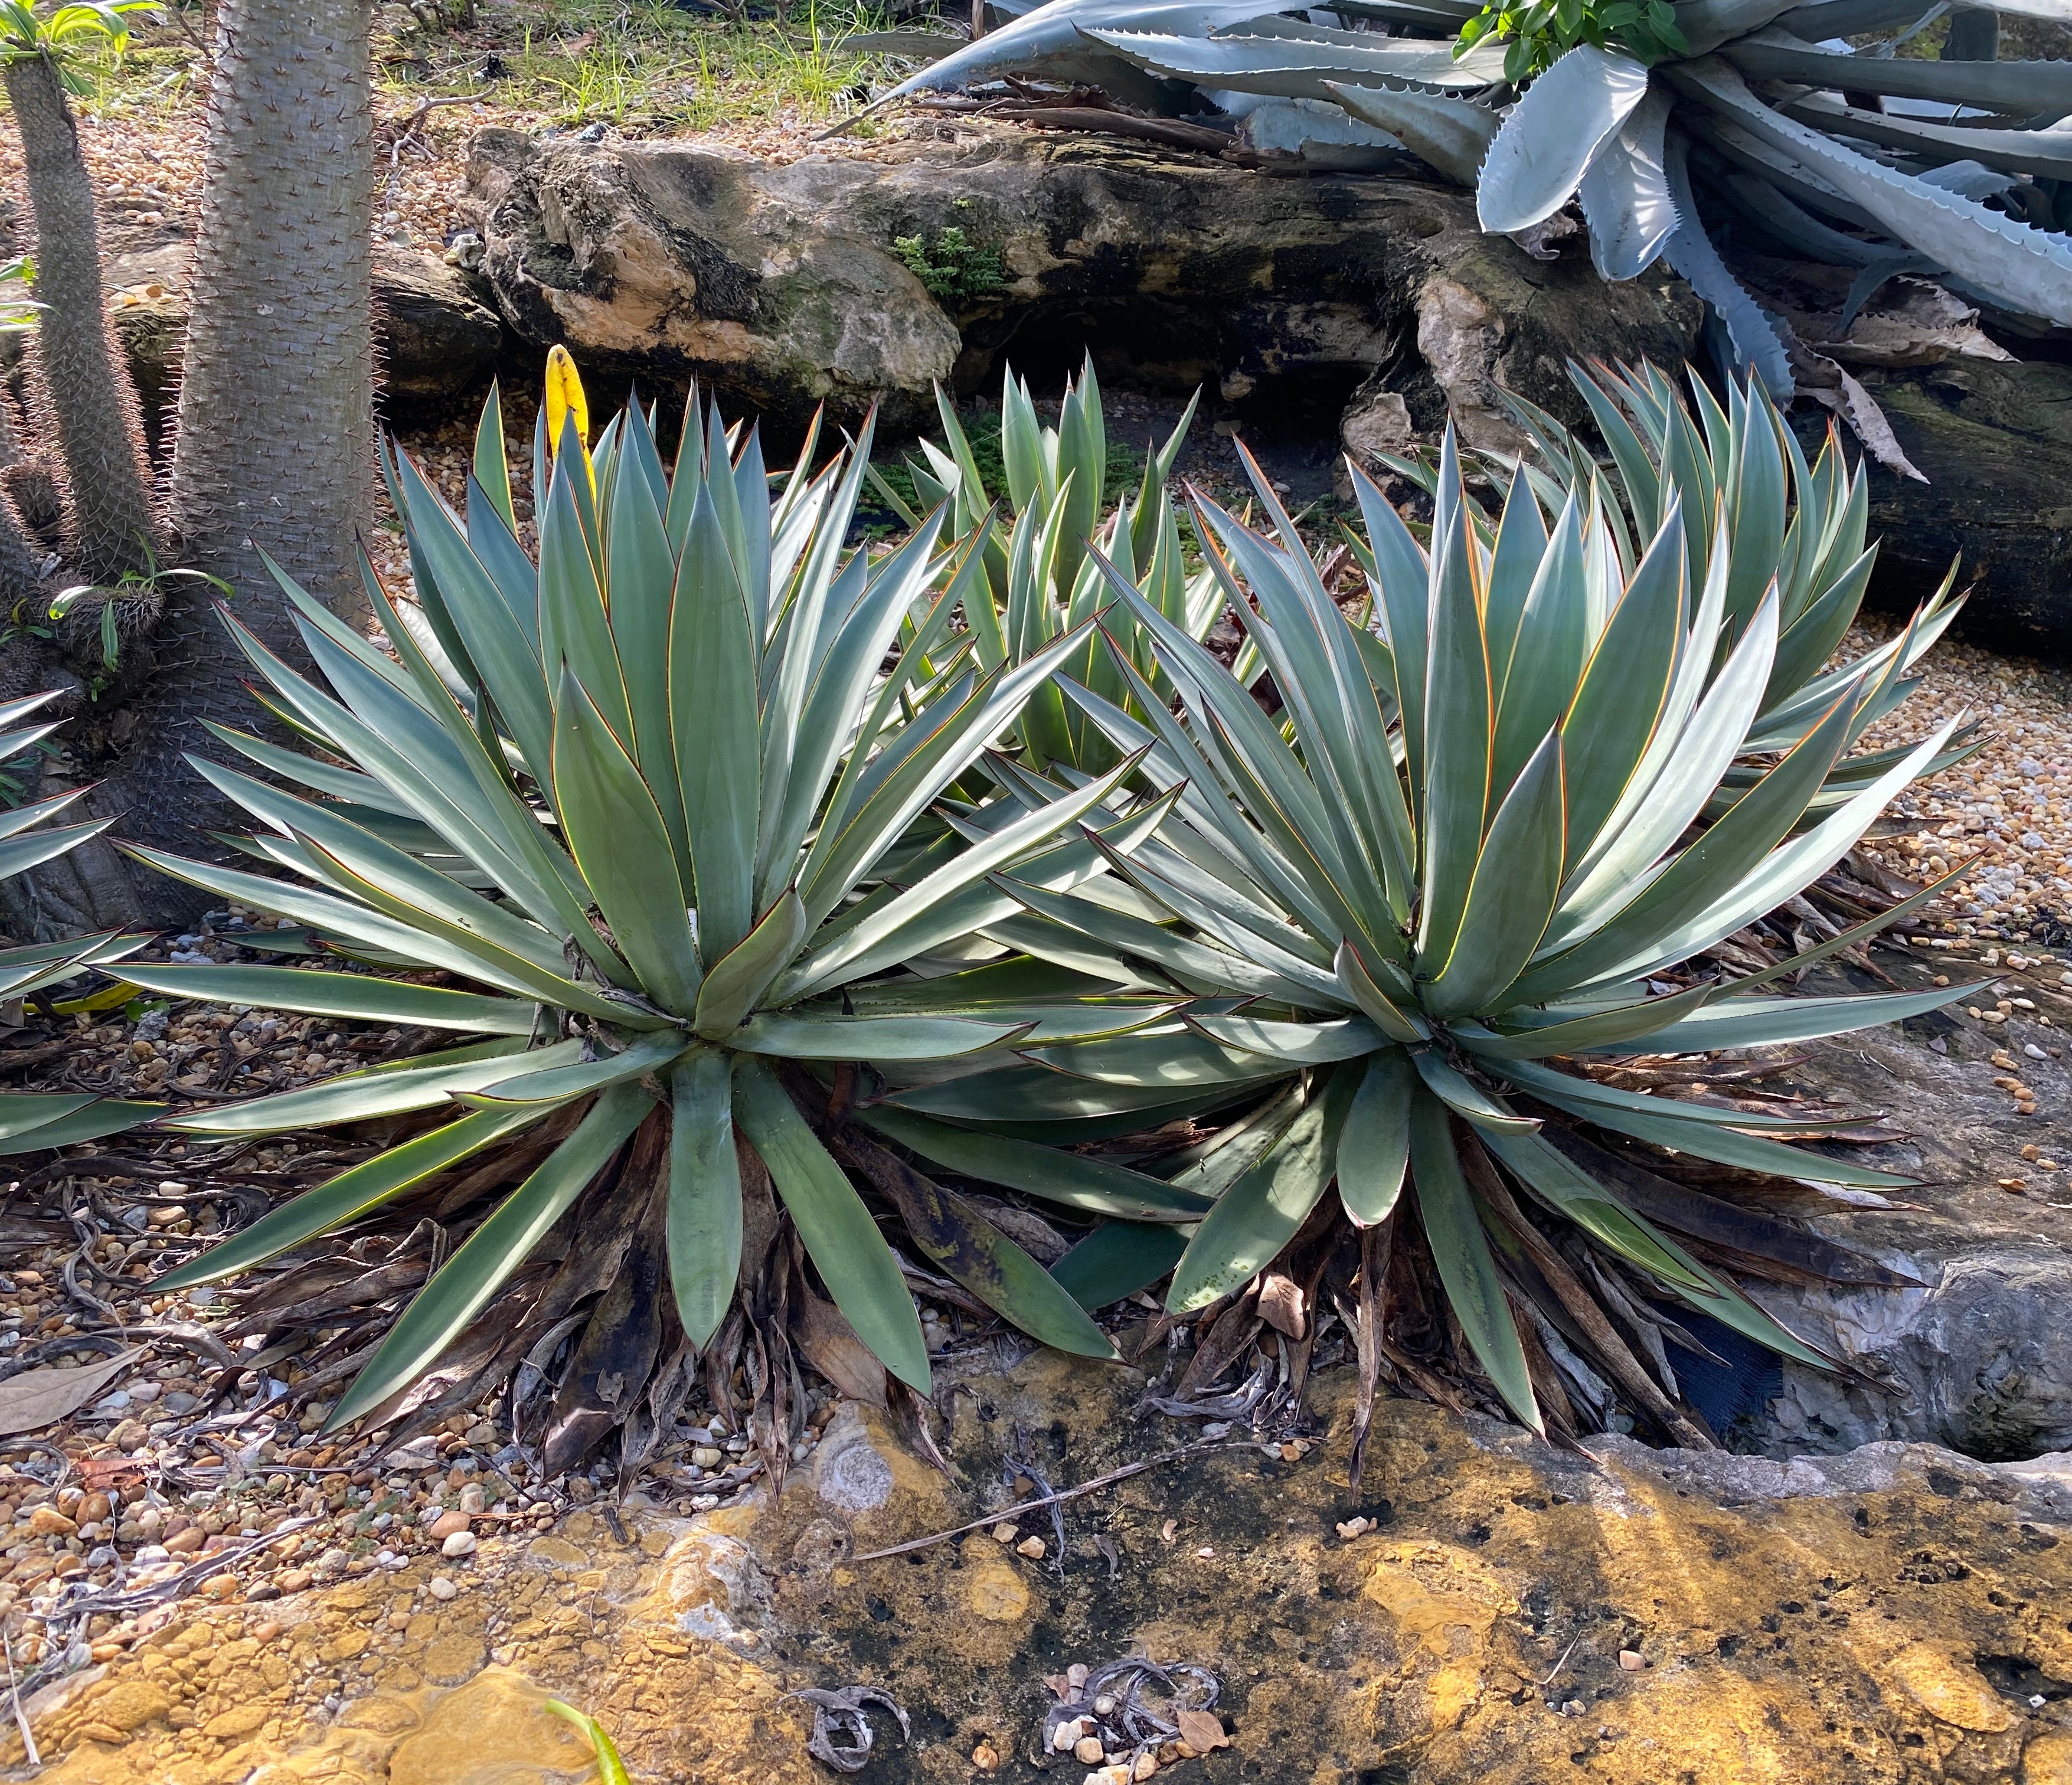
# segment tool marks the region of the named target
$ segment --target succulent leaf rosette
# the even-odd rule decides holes
[[[459,978],[480,990],[357,973],[265,966],[139,965],[135,983],[165,993],[449,1031],[458,1045],[286,1093],[171,1119],[169,1129],[224,1137],[413,1116],[418,1131],[269,1214],[166,1279],[171,1288],[230,1277],[366,1215],[460,1162],[538,1133],[557,1136],[547,1154],[430,1280],[331,1415],[350,1421],[414,1380],[483,1309],[584,1190],[616,1169],[630,1197],[659,1178],[668,1279],[685,1339],[709,1342],[733,1300],[742,1252],[744,1158],[763,1169],[841,1313],[895,1376],[925,1388],[928,1355],[899,1262],[803,1108],[827,1104],[811,1074],[859,1059],[951,1074],[985,1050],[1110,1034],[1171,1010],[1174,998],[1083,997],[1087,977],[1054,969],[886,976],[1018,907],[988,883],[999,872],[1063,892],[1138,846],[1170,804],[1126,791],[1137,755],[1034,801],[986,796],[973,765],[1020,722],[1054,664],[1092,636],[1084,620],[1009,661],[985,660],[971,630],[953,630],[995,537],[989,516],[945,548],[942,506],[886,553],[846,546],[870,442],[813,471],[812,439],[773,499],[758,442],[691,404],[672,474],[664,469],[649,413],[631,404],[587,446],[588,409],[573,363],[555,349],[533,447],[538,559],[520,547],[495,396],[484,409],[463,517],[397,452],[386,469],[412,553],[418,607],[394,603],[364,558],[368,596],[397,654],[392,658],[283,578],[318,679],[296,673],[226,615],[282,722],[327,754],[318,759],[218,727],[220,741],[317,798],[214,762],[196,765],[262,827],[245,844],[264,873],[134,849],[139,859],[249,907],[294,919],[367,963]],[[1112,1347],[1069,1293],[968,1202],[911,1175],[898,1186],[912,1241],[977,1296],[1049,1344],[1106,1357]],[[1158,1222],[1198,1215],[1202,1200],[1120,1174],[1079,1206]]]
[[[1278,717],[1119,574],[1109,582],[1117,606],[1150,634],[1179,697],[1173,711],[1115,651],[1132,709],[1066,681],[1066,696],[1178,801],[1156,836],[1109,864],[1134,901],[994,878],[1058,934],[1092,939],[1121,967],[1194,994],[1174,1019],[1087,1044],[1022,1048],[1026,1063],[897,1090],[870,1119],[927,1156],[954,1162],[958,1133],[1013,1095],[1023,1134],[1061,1147],[1218,1110],[1214,1139],[1177,1161],[1168,1181],[1215,1200],[1190,1237],[1118,1222],[1096,1236],[1117,1281],[1141,1287],[1173,1269],[1167,1309],[1190,1314],[1255,1284],[1330,1196],[1362,1231],[1413,1219],[1475,1360],[1518,1418],[1544,1429],[1515,1302],[1542,1300],[1558,1324],[1603,1315],[1539,1224],[1570,1228],[1653,1285],[1792,1358],[1823,1361],[1637,1206],[1621,1170],[1574,1122],[1748,1170],[1872,1189],[1907,1180],[1793,1145],[1833,1124],[1617,1090],[1577,1069],[1593,1055],[1739,1048],[1823,1036],[1935,1010],[1964,990],[1786,997],[1772,989],[1934,897],[1942,881],[1820,946],[1741,979],[1666,977],[1811,883],[1852,847],[1890,798],[1950,744],[1955,718],[1833,796],[1829,781],[1864,716],[1884,699],[1902,654],[1859,664],[1822,691],[1799,734],[1717,802],[1762,718],[1790,631],[1774,573],[1739,605],[1734,553],[1692,533],[1721,525],[1672,494],[1628,561],[1594,484],[1565,491],[1549,512],[1521,470],[1498,515],[1483,515],[1466,488],[1450,434],[1433,485],[1436,511],[1429,550],[1357,471],[1379,636],[1347,620],[1262,475],[1253,482],[1273,532],[1263,535],[1197,495],[1197,531],[1281,701]],[[1674,1431],[1691,1431],[1638,1367],[1622,1384]]]
[[[160,1113],[161,1105],[101,1098],[92,1092],[0,1093],[0,1158],[94,1139],[127,1129]],[[0,948],[0,1002],[22,999],[125,959],[150,940],[146,936],[110,932],[87,938]],[[0,880],[27,872],[105,831],[112,819],[90,820],[52,826],[47,823],[81,800],[88,789],[80,787],[0,809]],[[58,696],[52,691],[0,703],[0,763],[23,756],[41,746],[63,723],[34,717]]]

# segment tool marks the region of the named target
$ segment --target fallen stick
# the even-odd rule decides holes
[[[1190,1456],[1216,1451],[1252,1448],[1252,1440],[1237,1442],[1220,1440],[1193,1445],[1136,1462],[1069,1489],[1022,1502],[957,1527],[850,1559],[857,1563],[888,1558],[915,1551],[1010,1520],[1019,1513],[1042,1509],[1099,1490],[1159,1466]]]

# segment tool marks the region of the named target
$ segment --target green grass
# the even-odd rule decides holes
[[[883,59],[844,54],[834,47],[845,33],[881,27],[888,21],[866,0],[804,0],[774,20],[735,21],[683,10],[665,0],[514,0],[478,7],[472,22],[400,28],[376,43],[377,84],[384,113],[406,113],[426,98],[473,97],[526,123],[571,128],[601,121],[631,134],[686,133],[787,118],[812,123],[829,121],[853,109],[849,97],[862,84],[885,77]],[[138,23],[125,56],[104,51],[87,63],[98,89],[89,106],[101,115],[146,117],[175,112],[193,100],[205,71],[199,51],[176,24]],[[212,26],[195,6],[184,14],[204,41]],[[483,68],[492,57],[499,72],[484,80]]]

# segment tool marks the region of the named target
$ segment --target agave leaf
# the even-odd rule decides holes
[[[1601,146],[1582,177],[1579,194],[1589,232],[1593,263],[1601,277],[1616,281],[1636,278],[1653,263],[1679,220],[1665,171],[1665,129],[1670,110],[1669,96],[1652,84],[1645,97]]]
[[[270,966],[208,966],[140,963],[125,967],[123,977],[133,985],[177,997],[253,1005],[266,1010],[294,1010],[379,1023],[399,1023],[491,1034],[521,1035],[532,1033],[540,1007],[536,1004],[368,976]]]
[[[349,870],[346,890],[371,885],[379,907],[404,923],[430,922],[461,947],[479,949],[485,964],[512,973],[516,961],[555,983],[565,980],[566,964],[557,939],[497,903],[477,895],[411,854],[340,816],[337,806],[302,800],[270,784],[201,759],[190,757],[191,764],[222,792],[268,824],[312,844],[325,860]]]
[[[1365,84],[1387,80],[1409,80],[1436,88],[1480,88],[1502,77],[1503,47],[1489,43],[1462,54],[1444,42],[1381,37],[1378,34],[1331,32],[1330,40],[1227,32],[1212,37],[1175,35],[1146,29],[1089,29],[1085,34],[1128,61],[1161,76],[1183,80],[1214,89],[1326,101],[1327,78]]]
[[[1495,137],[1477,183],[1478,214],[1485,232],[1505,234],[1544,222],[1572,196],[1600,149],[1614,139],[1647,93],[1648,75],[1644,64],[1585,43],[1569,50],[1529,84]]]
[[[1969,60],[1864,56],[1812,47],[1786,31],[1772,27],[1722,46],[1719,54],[1743,76],[1758,80],[1782,80],[1817,90],[1851,91],[1948,103],[2025,116],[2047,113],[2060,117],[2072,111],[2072,71],[2057,60],[1975,62]]]
[[[731,1037],[730,1045],[742,1052],[805,1060],[935,1060],[976,1052],[1025,1035],[1029,1025],[986,1022],[953,1017],[855,1017],[808,1012],[802,1009],[784,1013],[767,1012],[750,1017]]]
[[[811,1258],[841,1311],[870,1349],[895,1376],[925,1394],[931,1381],[927,1355],[919,1320],[896,1263],[859,1196],[803,1119],[767,1064],[752,1057],[738,1057],[734,1072],[735,1119],[767,1168]]]
[[[1672,934],[1660,938],[1654,949],[1613,969],[1609,977],[1646,974],[1707,948],[1758,918],[1830,870],[1861,837],[1885,806],[1924,770],[1961,721],[1961,714],[1947,722],[1914,749],[1900,763],[1774,852],[1716,903]]]
[[[1776,603],[1766,600],[1663,762],[1660,771],[1630,808],[1616,811],[1600,833],[1598,843],[1573,873],[1550,936],[1557,944],[1589,929],[1599,915],[1671,847],[1700,812],[1747,735],[1774,660],[1777,619]]]
[[[107,829],[116,821],[111,817],[13,837],[0,844],[0,878],[11,877],[48,861]]]
[[[1326,80],[1324,94],[1355,118],[1392,134],[1405,147],[1457,185],[1472,188],[1503,121],[1495,112],[1470,101],[1413,88],[1403,88]]]
[[[2065,326],[2072,319],[2072,239],[2032,228],[1956,194],[1932,187],[1844,147],[1821,133],[1775,113],[1753,97],[1735,70],[1710,59],[1677,67],[1670,76],[1683,90],[1725,113],[1761,142],[1801,160],[1875,220],[1880,227],[1946,265],[1963,267],[1967,281],[2008,306]],[[1877,69],[1874,81],[1887,81],[1902,60],[1846,58],[1853,81],[1859,70]],[[2052,72],[2039,84],[2069,94],[2061,110],[2072,110],[2071,77]],[[1996,77],[2027,68],[2055,71],[2063,65],[1999,64],[1987,70]],[[1978,71],[1981,64],[1920,63],[1922,69]],[[1788,53],[1766,47],[1767,56]],[[1791,55],[1817,55],[1796,48]]]
[[[461,1100],[475,1106],[488,1108],[521,1104],[557,1104],[619,1084],[660,1074],[684,1052],[688,1043],[680,1030],[664,1030],[638,1035],[624,1049],[577,1063],[526,1071],[462,1095]]]
[[[1424,1008],[1435,1016],[1455,1017],[1490,1007],[1532,958],[1556,907],[1561,878],[1564,794],[1563,733],[1552,730],[1503,800],[1493,820],[1471,883],[1457,940],[1421,995]]]
[[[483,1222],[418,1294],[334,1409],[325,1430],[338,1430],[379,1405],[398,1388],[418,1377],[485,1305],[612,1157],[654,1106],[653,1096],[634,1084],[621,1084],[602,1093],[572,1134]]]
[[[1918,1181],[1901,1174],[1877,1171],[1807,1152],[1686,1114],[1673,1100],[1662,1100],[1659,1113],[1646,1113],[1596,1100],[1586,1100],[1543,1083],[1536,1083],[1532,1093],[1550,1104],[1606,1127],[1674,1150],[1775,1176],[1879,1190],[1906,1187]]]
[[[1475,1199],[1461,1167],[1445,1104],[1430,1094],[1415,1094],[1409,1117],[1410,1158],[1418,1207],[1441,1280],[1470,1347],[1498,1392],[1522,1424],[1544,1437],[1544,1432],[1523,1351]]]
[[[1734,885],[1760,865],[1798,819],[1837,755],[1850,718],[1846,697],[1832,709],[1749,793],[1655,878],[1631,890],[1631,896],[1593,933],[1530,969],[1511,990],[1515,1001],[1530,1004],[1615,974],[1630,960],[1652,954],[1664,933],[1681,929],[1718,899],[1720,886]]]
[[[1626,1207],[1614,1194],[1540,1134],[1515,1135],[1488,1133],[1482,1140],[1528,1190],[1630,1261],[1674,1286],[1704,1295],[1712,1286],[1687,1256],[1642,1218]]]
[[[855,1119],[948,1170],[1081,1210],[1141,1224],[1186,1222],[1198,1219],[1209,1206],[1208,1199],[1086,1154],[1060,1152],[935,1121],[912,1112],[879,1104],[860,1109]]]
[[[1336,975],[1347,1001],[1361,1010],[1388,1039],[1404,1045],[1429,1040],[1430,1027],[1414,1009],[1400,1008],[1377,981],[1355,948],[1350,942],[1342,944],[1335,960]]]
[[[1412,1063],[1427,1090],[1457,1114],[1479,1128],[1498,1133],[1523,1133],[1532,1132],[1540,1125],[1536,1119],[1517,1116],[1429,1047],[1408,1049]]]
[[[795,889],[787,888],[741,943],[715,963],[700,988],[693,1025],[698,1034],[717,1041],[734,1034],[799,949],[806,932],[805,913]]]
[[[1187,1024],[1221,1045],[1303,1065],[1318,1065],[1361,1056],[1385,1045],[1385,1038],[1373,1025],[1358,1017],[1311,1023],[1276,1022],[1235,1013],[1227,1015],[1188,1014]]]
[[[158,1125],[184,1133],[220,1135],[276,1133],[301,1128],[368,1119],[443,1105],[452,1096],[511,1077],[519,1059],[539,1069],[576,1063],[582,1057],[582,1043],[575,1039],[528,1051],[516,1040],[500,1039],[454,1048],[339,1076],[314,1086],[167,1118]]]
[[[844,1145],[873,1182],[894,1201],[917,1245],[933,1263],[1000,1314],[1042,1343],[1071,1354],[1113,1360],[1118,1357],[1112,1343],[1067,1290],[1022,1248],[993,1225],[971,1203],[934,1182],[878,1143],[853,1132],[844,1137]]]
[[[981,37],[970,41],[874,101],[874,107],[923,91],[953,91],[1004,73],[1059,66],[1063,72],[1087,55],[1086,34],[1108,23],[1162,26],[1178,34],[1198,32],[1256,16],[1262,0],[1236,0],[1145,7],[1139,0],[1049,0]],[[1010,454],[1008,467],[1016,510],[1026,509],[1033,483],[1017,479],[1018,459]]]
[[[95,1101],[92,1093],[10,1093],[0,1099],[0,1142],[12,1141],[35,1129],[87,1108]]]
[[[161,1113],[165,1105],[93,1097],[60,1096],[47,1100],[42,1094],[10,1093],[0,1096],[0,1156],[10,1156],[96,1140],[130,1129]]]
[[[248,1270],[316,1236],[356,1219],[441,1171],[520,1130],[550,1112],[544,1106],[524,1109],[478,1112],[389,1148],[269,1211],[249,1226],[158,1279],[154,1286],[166,1293],[220,1281]]]
[[[1905,1020],[1979,994],[1985,981],[1910,993],[1857,995],[1824,998],[1729,997],[1653,1033],[1651,1047],[1659,1051],[1702,1051],[1806,1040]],[[1609,1051],[1612,1044],[1606,1042],[1588,1051]]]
[[[1141,765],[1141,755],[1125,759],[1108,772],[1005,826],[902,892],[838,940],[814,951],[786,986],[791,997],[804,997],[832,982],[837,976],[858,977],[884,969],[911,950],[912,944],[902,932],[953,895],[1075,823],[1104,802]]]
[[[9,837],[52,817],[83,797],[88,789],[79,788],[10,809],[0,808],[0,840]],[[19,752],[9,746],[14,741],[0,737],[0,760],[5,760]],[[22,735],[39,738],[57,728],[56,725]]]
[[[1358,1084],[1358,1072],[1340,1067],[1312,1085],[1302,1108],[1269,1153],[1228,1187],[1203,1219],[1174,1271],[1166,1306],[1174,1314],[1190,1312],[1237,1289],[1272,1261],[1296,1232],[1329,1185],[1335,1167],[1339,1133]]]
[[[1664,169],[1678,224],[1663,242],[1662,252],[1672,267],[1718,315],[1728,331],[1739,368],[1760,378],[1768,389],[1788,401],[1795,390],[1795,378],[1777,325],[1735,278],[1704,231],[1689,181],[1685,142],[1680,135],[1672,134],[1667,140]]]
[[[1101,907],[1073,894],[1051,894],[1005,876],[995,875],[990,883],[1034,912],[1133,957],[1163,967],[1181,979],[1241,996],[1265,997],[1278,1001],[1300,1002],[1305,995],[1302,988],[1239,956],[1186,938],[1138,917]]]
[[[563,667],[557,697],[554,773],[557,802],[571,852],[610,926],[615,939],[651,995],[668,1010],[686,1016],[694,1009],[702,973],[667,829],[639,771],[570,668]]]
[[[1202,1033],[1175,1024],[1140,1030],[1115,1039],[1061,1047],[1025,1050],[1026,1058],[1060,1071],[1122,1087],[1164,1088],[1176,1093],[1184,1088],[1252,1081],[1285,1070],[1270,1059],[1222,1046]]]
[[[1490,799],[1494,716],[1490,671],[1475,572],[1475,545],[1462,510],[1449,526],[1443,512],[1434,520],[1432,574],[1432,631],[1425,705],[1424,803],[1420,814],[1424,895],[1416,942],[1420,958],[1443,961],[1449,955],[1460,926],[1481,847]],[[1450,426],[1442,445],[1442,488],[1449,464],[1457,488],[1457,444]]]
[[[1370,1056],[1339,1140],[1336,1167],[1339,1196],[1350,1217],[1359,1227],[1373,1227],[1388,1218],[1400,1198],[1409,1157],[1411,1111],[1420,1094],[1415,1067],[1403,1047],[1388,1046]]]
[[[1147,1289],[1164,1277],[1182,1256],[1186,1242],[1182,1234],[1170,1226],[1153,1226],[1126,1220],[1111,1220],[1100,1224],[1050,1267],[1051,1275],[1085,1309],[1092,1311]]]
[[[703,1349],[717,1331],[733,1298],[741,1261],[743,1221],[742,1190],[734,1137],[730,1061],[716,1049],[698,1049],[671,1068],[672,1125],[666,1238],[672,1288],[683,1331],[692,1344]]]
[[[2056,132],[2035,130],[1971,129],[1927,122],[1839,102],[1824,95],[1812,94],[1779,109],[1786,116],[1827,133],[1938,158],[1959,155],[1974,166],[2041,178],[2072,179],[2072,147]],[[1942,167],[1919,176],[1922,181],[1975,200],[2008,187],[1990,181],[1976,190],[1941,177],[1951,170]]]

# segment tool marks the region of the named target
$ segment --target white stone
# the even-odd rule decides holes
[[[471,1532],[464,1530],[453,1532],[445,1539],[442,1545],[442,1554],[448,1558],[459,1558],[471,1554],[477,1548],[477,1540]]]

